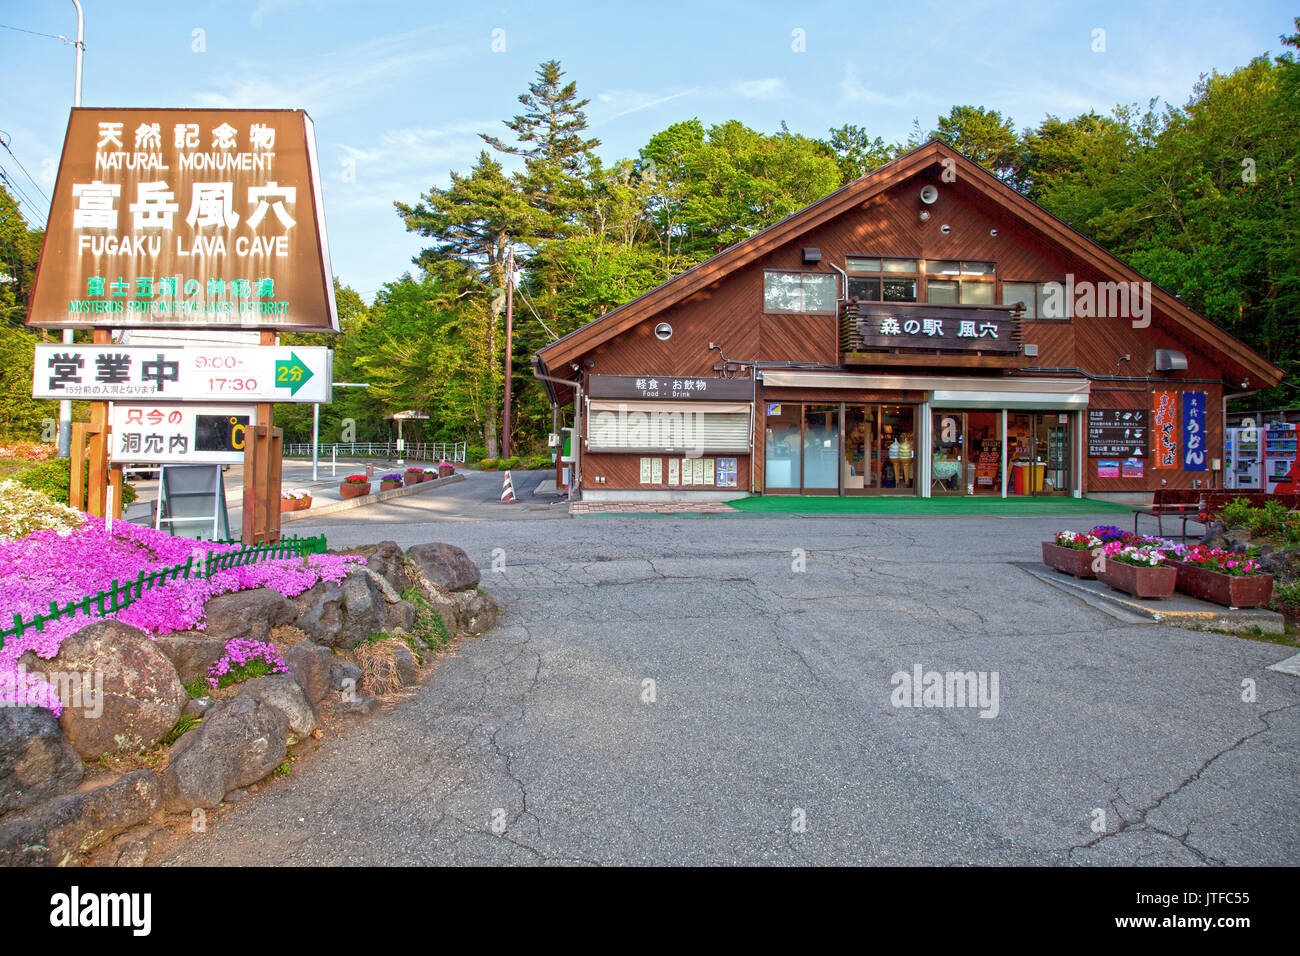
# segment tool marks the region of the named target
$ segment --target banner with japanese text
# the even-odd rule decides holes
[[[28,325],[55,328],[139,328],[163,326],[198,328],[338,331],[338,327],[312,122],[302,110],[225,110],[77,108],[71,112],[31,302]]]
[[[1177,415],[1177,393],[1170,391],[1157,391],[1153,393],[1154,408],[1152,433],[1152,468],[1161,470],[1176,469],[1180,467],[1179,456],[1179,443]]]
[[[1207,471],[1206,452],[1205,414],[1207,397],[1205,392],[1182,392],[1183,471]]]

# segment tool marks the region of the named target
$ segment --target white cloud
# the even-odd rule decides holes
[[[904,92],[888,91],[870,88],[861,82],[854,67],[850,64],[845,67],[844,77],[841,81],[841,99],[849,103],[862,103],[875,106],[890,107],[933,101],[933,97],[913,88]]]
[[[746,98],[764,100],[771,100],[783,96],[786,92],[784,79],[772,77],[760,79],[736,81],[731,86],[731,92]]]
[[[328,52],[316,53],[295,63],[280,61],[273,73],[261,72],[253,63],[242,63],[216,80],[216,88],[194,92],[191,99],[200,106],[211,108],[233,108],[264,107],[305,108],[315,116],[327,115],[373,98],[381,87],[417,67],[434,61],[444,64],[449,60],[463,56],[478,48],[467,42],[439,47],[427,46],[427,31],[422,30],[382,37]]]
[[[602,109],[596,112],[590,125],[593,127],[627,115],[657,106],[698,92],[693,88],[665,95],[633,90],[609,90],[596,95],[595,100]]]

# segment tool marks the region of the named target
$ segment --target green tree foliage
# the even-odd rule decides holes
[[[947,116],[939,117],[937,127],[930,136],[942,139],[974,161],[1003,179],[1011,179],[1016,165],[1019,141],[1012,119],[1003,116],[999,111],[975,106],[964,105],[953,107]]]
[[[842,181],[846,183],[863,176],[897,157],[901,150],[901,146],[888,144],[879,136],[872,138],[864,128],[853,124],[846,124],[840,127],[829,130],[829,139],[825,142],[835,155]]]
[[[34,273],[39,257],[43,232],[29,228],[23,217],[18,204],[6,188],[0,186],[0,332],[0,441],[17,439],[38,440],[48,432],[43,423],[48,419],[57,419],[57,403],[35,400],[31,396],[35,344],[46,339],[46,334],[26,329],[25,323]]]

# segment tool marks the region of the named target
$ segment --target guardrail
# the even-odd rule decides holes
[[[395,461],[399,456],[395,442],[339,442],[319,444],[319,458],[379,458]],[[467,442],[405,442],[401,457],[406,460],[435,462],[442,461],[464,463],[466,459]],[[286,443],[282,454],[286,457],[312,457],[312,443]]]
[[[50,614],[38,614],[29,620],[23,620],[20,614],[13,615],[13,626],[0,632],[0,648],[8,638],[19,637],[28,629],[43,631],[47,622],[79,614],[97,617],[121,610],[143,597],[144,593],[171,580],[201,579],[232,568],[272,560],[326,553],[327,545],[324,534],[310,537],[288,536],[276,542],[241,547],[237,550],[223,552],[207,551],[206,557],[196,561],[193,555],[183,564],[160,569],[147,574],[142,570],[136,579],[122,584],[115,578],[110,588],[60,607],[58,602],[50,602]],[[239,544],[239,541],[220,541],[213,544]]]

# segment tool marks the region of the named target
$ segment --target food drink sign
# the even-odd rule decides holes
[[[1153,446],[1152,454],[1153,468],[1163,470],[1179,468],[1179,439],[1176,420],[1177,412],[1177,393],[1170,391],[1157,391],[1153,393],[1154,411]]]
[[[166,326],[311,331],[338,331],[312,123],[302,110],[207,110],[76,108],[71,113],[27,324],[53,328],[136,328]]]
[[[1183,471],[1206,471],[1205,419],[1206,392],[1184,392],[1182,395]]]

